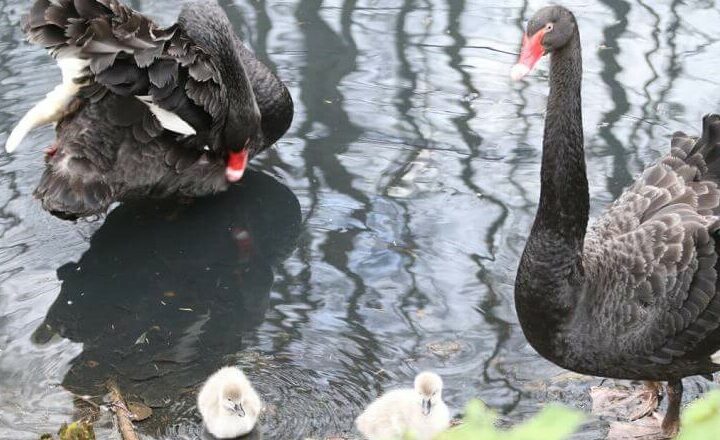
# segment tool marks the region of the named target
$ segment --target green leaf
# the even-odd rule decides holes
[[[506,437],[509,440],[534,440],[538,439],[549,440],[562,440],[567,438],[577,430],[585,419],[581,412],[556,405],[550,405],[543,409],[538,415],[509,431]]]
[[[677,440],[716,440],[720,431],[720,391],[716,390],[708,393],[702,398],[689,405],[687,409],[683,412],[681,420],[681,430]]]
[[[494,429],[494,425],[497,418],[497,415],[482,402],[479,400],[474,400],[469,403],[466,410],[465,422],[475,426],[478,428],[491,430]]]
[[[448,430],[438,436],[435,440],[565,440],[581,426],[584,417],[581,412],[556,405],[549,405],[538,414],[529,420],[509,430],[500,430],[495,427],[496,415],[481,402],[473,401],[467,407],[463,424]],[[708,393],[702,398],[692,403],[682,414],[681,432],[676,440],[720,440],[720,389]]]
[[[511,430],[500,430],[495,427],[496,415],[480,401],[472,401],[467,408],[463,424],[453,428],[439,435],[435,440],[539,440],[564,440],[580,426],[584,418],[581,412],[554,405],[549,406],[541,411],[538,415]]]
[[[480,434],[484,440],[494,440],[495,430],[494,425],[496,418],[496,414],[491,410],[485,406],[485,404],[478,400],[474,400],[467,405],[464,420],[462,425],[452,428],[436,437],[437,440],[472,440],[477,439]]]
[[[63,424],[59,432],[60,440],[95,440],[95,436],[93,427],[90,423],[84,422],[74,422],[69,425]]]

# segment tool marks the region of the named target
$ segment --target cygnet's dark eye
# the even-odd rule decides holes
[[[554,29],[554,25],[551,21],[551,23],[547,23],[545,27],[545,33],[550,32]]]

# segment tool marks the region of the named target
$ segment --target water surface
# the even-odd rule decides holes
[[[514,313],[511,284],[538,200],[540,145],[547,88],[547,63],[528,81],[513,85],[508,78],[524,23],[543,2],[460,0],[330,0],[274,1],[226,0],[221,2],[250,47],[286,81],[296,102],[296,121],[277,147],[253,161],[257,171],[225,195],[194,202],[123,204],[104,218],[72,224],[49,217],[30,196],[42,170],[42,151],[53,139],[50,127],[35,131],[18,154],[0,156],[0,439],[31,440],[88,411],[75,395],[101,396],[106,378],[114,377],[129,396],[155,408],[155,417],[139,426],[148,439],[196,438],[200,428],[193,401],[199,383],[219,365],[233,363],[244,367],[271,408],[261,427],[267,438],[290,439],[352,435],[352,418],[383,389],[410,384],[417,370],[434,369],[445,377],[446,400],[458,413],[469,398],[482,398],[510,424],[525,419],[551,399],[588,409],[587,389],[600,380],[569,375],[538,356],[525,342]],[[698,132],[702,114],[720,109],[720,85],[714,73],[720,71],[720,13],[716,1],[614,0],[564,1],[578,14],[585,56],[584,109],[592,214],[600,213],[645,166],[667,152],[672,131]],[[59,74],[48,55],[24,42],[18,24],[27,1],[0,0],[0,143],[24,112],[49,91]],[[132,1],[132,6],[169,24],[178,13],[176,0]],[[576,438],[603,438],[607,422],[592,420]],[[116,438],[107,414],[97,423],[100,438]],[[709,386],[705,381],[688,379],[689,399]]]

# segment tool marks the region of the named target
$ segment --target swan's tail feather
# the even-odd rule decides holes
[[[43,208],[56,217],[66,220],[74,220],[83,217],[105,213],[113,199],[112,192],[109,186],[100,180],[84,181],[67,174],[57,173],[51,168],[47,168],[44,173],[34,195],[41,201]]]
[[[148,18],[115,0],[35,0],[30,13],[24,17],[23,29],[30,42],[45,47],[55,57],[79,57],[89,60],[90,72],[94,75],[98,75],[114,65],[116,60],[127,61],[132,60],[132,64],[140,69],[145,69],[163,54],[167,42],[175,36],[177,26],[161,28]],[[190,59],[182,59],[189,64],[195,63]],[[129,66],[126,62],[123,66],[126,70]]]
[[[28,15],[23,18],[23,29],[31,43],[43,46],[50,50],[53,55],[58,55],[67,50],[77,52],[82,45],[81,40],[89,35],[87,31],[91,20],[114,15],[112,8],[118,4],[113,0],[105,0],[101,1],[95,0],[35,0]],[[102,27],[103,23],[99,21],[94,29],[95,33],[104,33],[109,30]]]

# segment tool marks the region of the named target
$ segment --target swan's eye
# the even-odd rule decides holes
[[[545,32],[549,32],[553,30],[554,28],[554,24],[552,23],[547,23],[545,27]]]

